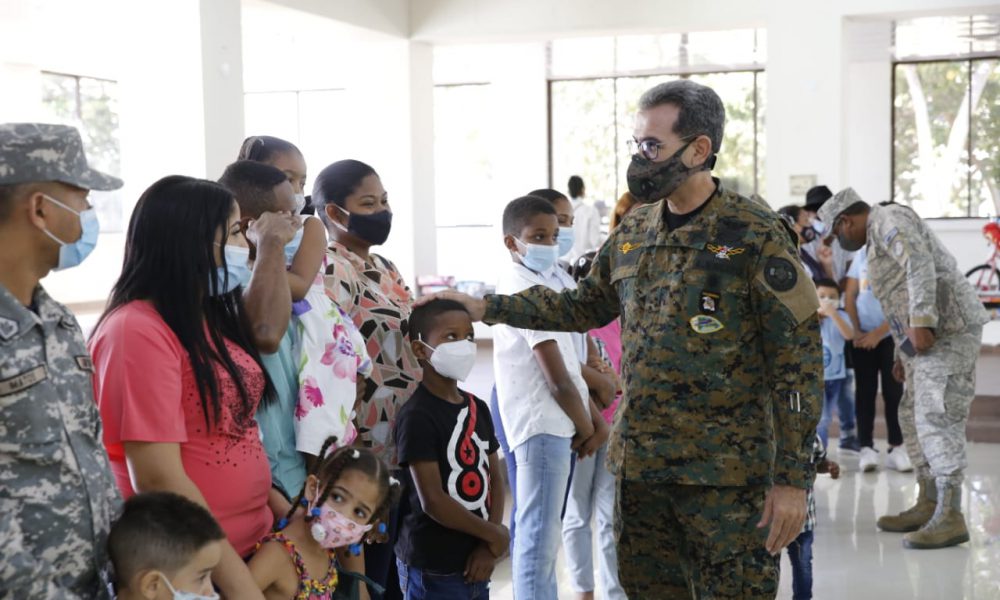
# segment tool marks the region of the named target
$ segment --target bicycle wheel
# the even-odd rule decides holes
[[[991,264],[983,264],[970,269],[965,275],[967,279],[973,286],[980,295],[987,293],[995,293],[1000,295],[1000,271]]]

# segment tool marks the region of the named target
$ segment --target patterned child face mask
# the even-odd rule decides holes
[[[310,529],[311,536],[326,549],[332,549],[350,546],[359,542],[367,532],[372,529],[372,524],[360,525],[340,513],[334,509],[324,504],[323,506],[310,508],[310,513],[314,517]]]

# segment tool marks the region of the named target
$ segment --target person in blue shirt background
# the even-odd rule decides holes
[[[873,435],[877,396],[880,376],[889,447],[885,466],[901,472],[911,472],[913,468],[904,449],[897,451],[904,442],[898,416],[898,411],[903,392],[903,385],[892,376],[895,348],[881,305],[871,289],[868,277],[866,250],[862,248],[857,254],[848,272],[844,297],[844,306],[856,333],[851,350],[856,376],[856,415],[860,448],[859,469],[864,472],[874,471],[880,462],[878,452],[874,447]]]
[[[821,335],[823,347],[825,392],[822,414],[817,431],[823,442],[824,448],[828,447],[828,428],[833,415],[835,403],[840,422],[840,447],[856,443],[854,405],[844,400],[847,396],[840,393],[848,374],[845,359],[845,342],[854,337],[848,314],[840,308],[840,289],[837,283],[829,279],[820,279],[815,282],[820,305],[819,310]]]

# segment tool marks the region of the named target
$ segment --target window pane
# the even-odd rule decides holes
[[[973,216],[1000,216],[1000,60],[985,60],[973,62],[972,95],[974,102],[979,95],[973,114],[972,133],[971,190]]]
[[[912,206],[922,217],[963,217],[969,215],[969,197],[967,164],[968,108],[968,61],[943,61],[917,64],[900,64],[895,67],[894,170],[894,198],[898,202]]]
[[[437,227],[437,249],[438,275],[455,277],[458,282],[469,281],[478,281],[491,286],[495,285],[497,277],[511,260],[509,253],[503,246],[503,236],[499,227],[486,226],[473,227]]]
[[[756,193],[767,199],[766,172],[766,120],[767,102],[766,85],[767,79],[766,72],[761,71],[756,74],[757,92],[757,132],[756,141],[757,163],[756,180],[757,184]]]
[[[118,95],[116,82],[98,79],[43,73],[43,103],[52,121],[73,126],[80,131],[89,166],[114,176],[121,176],[121,152],[119,138]],[[118,232],[123,230],[124,223],[122,190],[108,191],[93,191],[90,196],[103,232]]]
[[[617,38],[617,72],[622,73],[663,69],[678,69],[681,65],[681,34],[668,34],[666,35],[649,35],[621,36]]]
[[[726,118],[723,140],[713,174],[721,179],[726,188],[748,197],[755,192],[754,179],[755,170],[754,159],[755,96],[754,91],[754,74],[749,72],[692,76],[691,80],[712,88],[721,98],[725,106]]]
[[[613,79],[594,79],[596,80],[552,82],[550,89],[551,99],[552,163],[553,186],[563,191],[570,176],[579,175],[584,179],[588,198],[594,202],[602,201],[608,206],[613,206],[619,195],[618,173],[625,165],[615,160],[625,154],[625,139],[616,137],[615,85]]]
[[[493,176],[490,154],[497,150],[489,139],[487,126],[495,116],[489,114],[491,86],[486,85],[461,85],[463,86],[436,87],[434,91],[434,139],[436,223],[440,225],[482,225],[494,223],[501,209],[482,197],[481,191],[491,189]]]
[[[297,101],[295,92],[270,92],[266,93],[247,93],[244,97],[245,123],[247,135],[266,135],[273,136],[297,143],[298,139],[298,114]]]

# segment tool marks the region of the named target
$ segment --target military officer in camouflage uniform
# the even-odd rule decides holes
[[[630,212],[599,251],[590,274],[575,290],[558,293],[539,286],[512,296],[490,296],[478,301],[449,291],[441,295],[463,301],[474,318],[530,329],[586,331],[622,316],[624,398],[609,443],[609,463],[617,477],[616,526],[620,579],[630,599],[678,598],[773,598],[778,590],[778,552],[799,534],[806,515],[806,490],[815,478],[811,455],[822,391],[822,357],[815,289],[796,258],[792,236],[772,209],[723,188],[710,174],[723,136],[724,107],[714,90],[681,79],[655,87],[642,95],[635,133],[636,149],[628,173],[629,190],[644,203]]]
[[[961,507],[961,487],[966,461],[966,426],[970,405],[975,393],[975,369],[980,350],[982,330],[989,317],[969,283],[957,267],[956,261],[936,236],[912,209],[896,204],[869,206],[849,187],[832,198],[820,210],[819,215],[848,251],[867,247],[869,277],[873,291],[884,309],[897,349],[896,377],[906,383],[899,416],[909,458],[917,470],[919,493],[916,505],[898,515],[880,517],[877,525],[885,531],[908,532],[902,543],[909,548],[939,548],[966,542],[969,538]]]
[[[54,301],[38,283],[51,269],[74,267],[90,252],[97,238],[97,222],[87,198],[88,189],[109,190],[122,186],[120,181],[88,167],[79,133],[69,126],[40,124],[0,124],[0,371],[0,542],[4,556],[0,568],[0,598],[22,599],[33,598],[107,598],[107,587],[102,582],[106,563],[105,540],[120,501],[101,439],[102,428],[92,392],[93,367],[77,321],[67,308]]]

